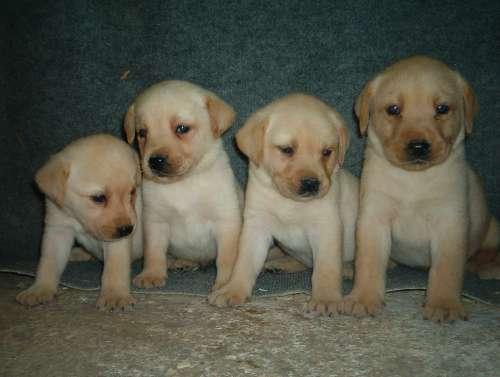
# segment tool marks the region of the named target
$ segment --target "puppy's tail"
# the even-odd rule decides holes
[[[481,246],[481,250],[497,250],[500,245],[500,225],[495,217],[492,216],[490,220],[489,226],[484,240]]]

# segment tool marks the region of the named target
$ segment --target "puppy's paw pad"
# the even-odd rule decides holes
[[[465,310],[461,304],[446,305],[432,304],[425,304],[423,314],[424,319],[429,320],[438,323],[453,322],[457,320],[468,320],[468,316]]]
[[[17,302],[24,305],[33,306],[53,301],[55,298],[56,291],[50,288],[33,286],[26,290],[19,293],[16,297]]]
[[[128,293],[114,292],[109,292],[107,293],[101,293],[96,303],[97,308],[101,310],[110,310],[108,311],[119,309],[124,310],[128,309],[133,306],[137,302],[135,298]]]
[[[341,300],[321,300],[311,299],[305,304],[303,312],[304,316],[308,318],[313,318],[319,316],[333,316],[337,315],[341,313]]]
[[[243,304],[247,299],[247,295],[243,292],[235,290],[226,290],[222,289],[215,291],[208,296],[208,301],[210,304],[220,308],[222,307],[235,306]]]
[[[382,311],[384,304],[382,300],[376,299],[362,299],[358,297],[352,296],[348,296],[342,300],[341,309],[340,309],[343,314],[352,315],[356,317],[376,316]]]
[[[165,286],[167,277],[166,274],[162,274],[146,272],[142,272],[133,279],[133,285],[140,288],[154,288],[161,287]]]

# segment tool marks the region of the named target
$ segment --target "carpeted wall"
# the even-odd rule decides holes
[[[347,120],[353,138],[345,166],[359,175],[363,141],[358,138],[352,108],[354,99],[367,79],[394,60],[414,54],[427,54],[445,61],[460,71],[476,90],[480,106],[473,133],[467,141],[468,159],[484,179],[491,210],[500,218],[500,83],[500,2],[496,1],[310,1],[101,1],[7,1],[2,4],[0,79],[0,179],[0,262],[9,258],[32,259],[37,258],[43,222],[43,203],[33,184],[33,175],[48,157],[73,139],[97,132],[108,132],[121,137],[122,119],[129,103],[140,90],[160,80],[171,79],[188,80],[213,90],[236,108],[238,117],[234,126],[223,138],[237,176],[243,184],[246,178],[246,161],[235,151],[233,135],[251,112],[275,98],[293,91],[302,91],[316,95],[335,107]]]

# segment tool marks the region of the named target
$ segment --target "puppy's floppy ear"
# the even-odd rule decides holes
[[[263,153],[264,135],[269,119],[261,114],[257,113],[251,116],[240,130],[236,133],[236,142],[240,150],[254,163],[258,166],[262,162]]]
[[[56,154],[57,155],[52,156],[46,164],[37,171],[35,178],[36,183],[42,192],[59,206],[63,206],[67,181],[70,170],[70,166],[68,162],[64,160],[61,156]]]
[[[220,137],[233,123],[236,114],[233,108],[221,99],[214,95],[208,95],[206,98],[206,105],[210,118],[212,131],[215,138]]]
[[[346,153],[349,146],[349,132],[347,128],[343,123],[342,126],[338,128],[337,128],[339,135],[339,150],[338,155],[339,153],[338,160],[339,166],[342,167],[344,162]]]
[[[123,125],[125,133],[127,138],[127,142],[131,145],[135,138],[136,129],[135,122],[136,115],[135,117],[135,105],[133,102],[129,107],[124,119],[124,125]]]
[[[339,166],[342,167],[349,144],[350,138],[349,131],[342,116],[338,112],[331,108],[329,110],[329,114],[333,124],[337,131],[339,138],[338,161]]]
[[[477,100],[473,90],[469,84],[461,75],[457,73],[459,84],[463,92],[463,101],[464,107],[465,125],[466,131],[469,135],[472,131],[473,123],[473,119],[477,111],[478,107]]]
[[[374,79],[367,82],[363,88],[361,93],[357,98],[355,103],[354,110],[359,123],[359,128],[361,136],[364,136],[366,133],[370,118],[370,112],[371,104],[375,89],[375,79]]]

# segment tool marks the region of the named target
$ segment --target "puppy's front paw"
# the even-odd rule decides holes
[[[98,309],[103,310],[112,310],[119,309],[124,310],[129,308],[136,303],[136,299],[127,292],[125,290],[124,292],[117,290],[112,290],[110,291],[102,292],[97,300],[96,305]]]
[[[215,292],[223,287],[227,282],[225,281],[220,280],[217,278],[215,282],[210,291],[213,292]]]
[[[16,296],[16,300],[21,304],[30,306],[34,306],[40,304],[46,303],[54,300],[56,292],[57,291],[53,289],[48,287],[33,285],[29,288],[21,292]]]
[[[245,289],[239,289],[235,288],[230,285],[227,285],[215,291],[213,291],[208,297],[209,304],[219,307],[235,306],[243,304],[247,299],[249,295]]]
[[[334,316],[341,313],[341,299],[335,300],[319,300],[312,297],[305,305],[304,310],[304,314],[306,317],[329,316]]]
[[[217,273],[216,279],[211,289],[211,292],[214,292],[220,289],[230,282],[231,272],[230,270],[222,271],[219,270]]]
[[[379,298],[376,294],[368,295],[357,295],[351,293],[342,300],[341,311],[343,314],[352,315],[356,317],[374,316],[378,314],[382,311],[384,304],[383,300]]]
[[[437,323],[452,322],[460,319],[463,320],[468,320],[468,316],[463,306],[460,302],[429,302],[425,304],[423,314],[424,319],[433,321]]]
[[[161,287],[165,286],[167,274],[163,272],[163,273],[155,271],[150,271],[144,270],[138,275],[133,279],[133,283],[136,287],[143,288],[150,288]]]

